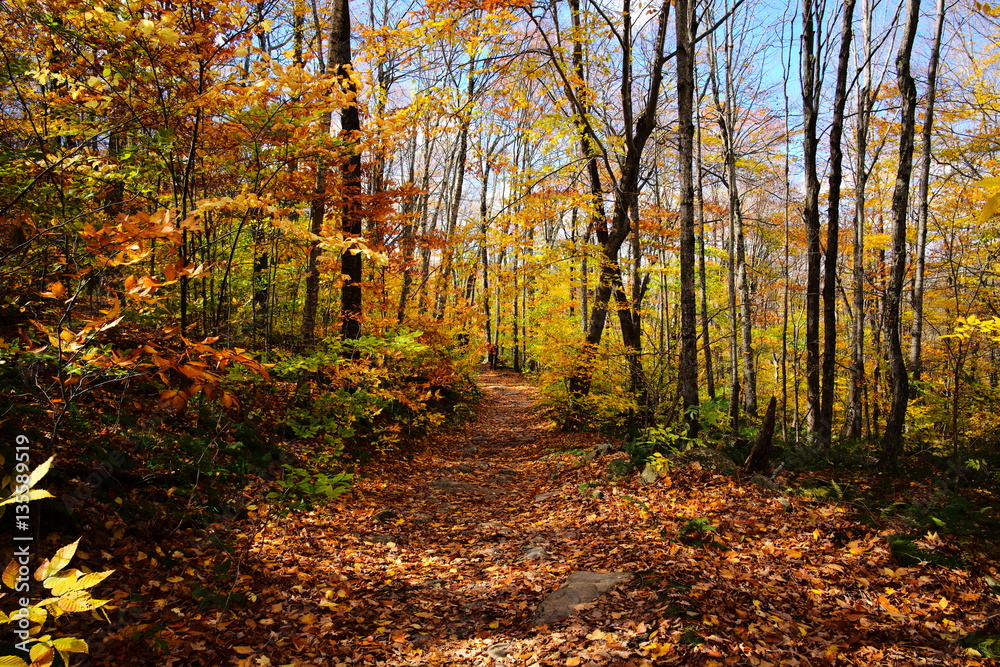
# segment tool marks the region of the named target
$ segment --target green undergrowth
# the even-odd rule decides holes
[[[46,522],[58,532],[77,533],[89,525],[136,538],[189,527],[197,530],[244,522],[261,502],[279,512],[315,508],[347,492],[357,467],[376,457],[405,455],[408,447],[439,427],[468,418],[478,397],[472,377],[473,363],[450,346],[446,335],[401,330],[350,342],[333,337],[305,353],[278,349],[248,365],[231,364],[214,380],[212,391],[188,392],[189,400],[166,402],[156,376],[124,383],[109,377],[102,388],[80,393],[69,408],[60,412],[58,460],[49,478],[64,503],[65,522]],[[46,436],[53,426],[37,381],[28,383],[24,365],[30,363],[31,378],[58,377],[59,369],[39,366],[39,359],[8,351],[0,370],[7,383],[4,398],[12,404],[0,424],[0,455],[16,435],[26,435],[38,452],[53,447]],[[207,591],[203,599],[215,600]]]

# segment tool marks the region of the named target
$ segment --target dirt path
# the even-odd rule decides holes
[[[517,374],[486,372],[478,379],[485,395],[475,417],[462,427],[442,432],[409,456],[389,454],[370,467],[343,500],[322,512],[294,514],[268,529],[253,560],[257,608],[234,623],[218,621],[217,645],[234,647],[230,665],[554,665],[577,666],[841,664],[850,665],[980,665],[955,642],[982,623],[990,608],[980,582],[967,573],[928,566],[899,567],[888,552],[884,536],[856,522],[844,508],[775,494],[698,468],[679,468],[653,486],[639,486],[635,474],[620,476],[624,453],[588,458],[600,436],[560,432],[532,409],[538,393]],[[539,604],[575,572],[632,572],[635,576],[563,620],[540,626],[532,623]]]
[[[305,664],[353,664],[354,659],[371,664],[488,664],[503,652],[516,664],[533,654],[531,620],[538,603],[575,570],[605,567],[608,553],[589,551],[587,534],[604,544],[597,515],[588,517],[597,501],[582,496],[570,472],[581,465],[580,453],[601,441],[598,435],[555,432],[552,423],[534,411],[538,391],[516,373],[484,372],[478,380],[484,395],[475,418],[462,427],[439,434],[409,461],[388,461],[367,470],[348,498],[332,515],[310,514],[297,532],[271,531],[262,555],[271,565],[276,595],[282,586],[301,586],[302,609],[281,609],[299,616],[299,631],[287,637]]]

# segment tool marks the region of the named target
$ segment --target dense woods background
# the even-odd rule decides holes
[[[769,397],[776,397],[776,445],[789,466],[819,461],[896,474],[904,460],[927,465],[931,476],[996,486],[1000,416],[1000,273],[998,141],[1000,14],[987,4],[950,0],[770,1],[548,2],[344,0],[178,1],[3,0],[0,45],[0,367],[4,438],[27,432],[37,449],[36,465],[53,453],[67,480],[118,451],[117,474],[139,486],[167,478],[216,511],[234,502],[219,488],[198,487],[204,474],[238,486],[269,469],[302,496],[337,495],[351,479],[343,463],[394,449],[463,412],[453,407],[474,393],[468,378],[493,343],[507,367],[537,376],[554,418],[567,428],[595,428],[650,448],[678,446],[705,433],[738,449],[754,438]]]

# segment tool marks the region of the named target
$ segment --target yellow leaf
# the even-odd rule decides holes
[[[32,488],[40,479],[46,475],[51,467],[51,465],[54,460],[54,455],[38,466],[30,475],[27,484],[28,488]],[[74,551],[75,553],[75,546]]]
[[[53,641],[53,645],[59,652],[85,653],[89,653],[89,647],[86,641],[78,638],[69,637],[67,638],[60,638]]]
[[[72,570],[63,575],[58,575],[49,579],[44,582],[45,586],[50,588],[53,595],[59,596],[72,591],[88,589],[95,586],[112,574],[114,570],[90,573],[85,575],[76,570]],[[50,586],[50,580],[56,580],[60,585],[54,585]],[[72,573],[72,577],[68,576]]]
[[[168,44],[176,44],[179,40],[179,34],[171,28],[163,28],[158,31],[158,36],[161,41]]]
[[[80,539],[59,549],[51,560],[45,559],[36,571],[34,575],[36,580],[40,581],[44,581],[54,574],[59,572],[69,563],[76,551]]]
[[[28,501],[54,497],[51,493],[45,490],[37,489],[33,489],[28,492]],[[19,497],[15,495],[1,502],[0,503],[1,506],[17,503]]]
[[[0,658],[0,667],[29,667],[28,663],[19,657],[13,656],[4,656]]]
[[[47,667],[52,664],[55,654],[53,649],[40,643],[35,643],[28,652],[32,660],[31,667]]]
[[[984,222],[993,216],[1000,208],[1000,191],[990,196],[987,200],[979,216],[979,222]]]
[[[9,588],[13,589],[15,588],[19,565],[16,560],[13,559],[3,572],[1,579],[4,584]]]
[[[875,233],[867,236],[865,240],[865,245],[868,250],[883,250],[888,248],[892,242],[892,238],[889,234],[883,233]]]
[[[233,648],[235,652],[241,655],[248,655],[253,653],[253,649],[248,646],[237,646]]]
[[[41,296],[50,298],[59,299],[66,297],[66,292],[65,288],[61,282],[56,282],[50,284],[47,292],[40,293]]]
[[[575,656],[567,659],[565,663],[567,667],[578,667],[581,663],[581,658]]]
[[[86,591],[73,591],[57,599],[56,603],[59,608],[64,611],[70,613],[95,609],[107,604],[110,600],[99,600],[95,599]]]

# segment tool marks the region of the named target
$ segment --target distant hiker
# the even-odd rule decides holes
[[[496,369],[498,364],[499,351],[499,347],[489,342],[486,347],[488,364],[491,369]]]

